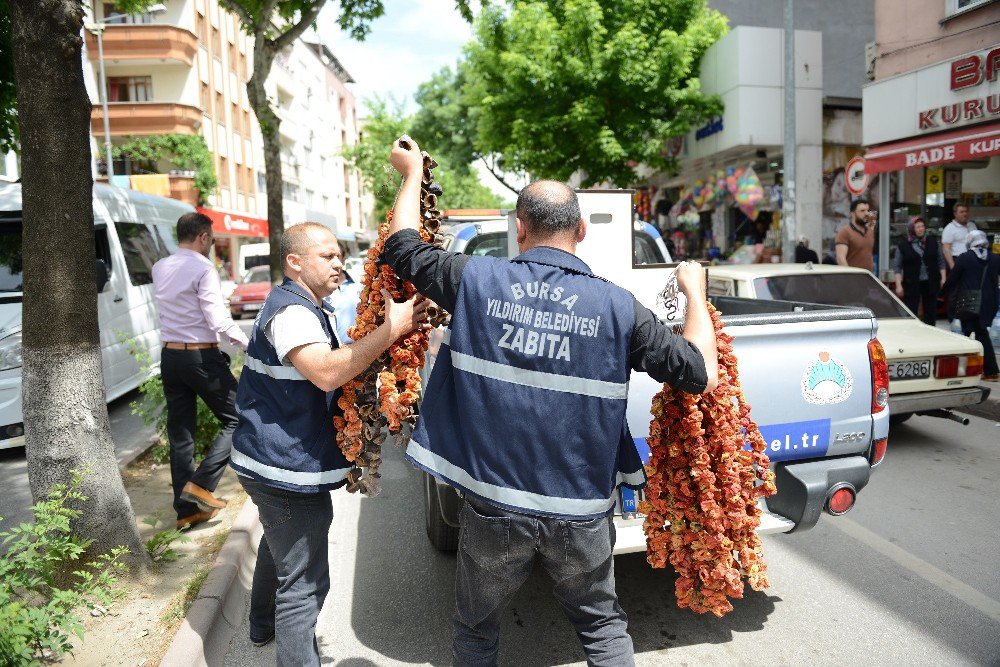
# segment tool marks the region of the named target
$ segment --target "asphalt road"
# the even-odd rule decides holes
[[[746,664],[1000,665],[1000,578],[995,562],[1000,549],[997,491],[1000,481],[1000,424],[976,417],[968,427],[935,418],[917,417],[893,431],[887,457],[849,515],[837,519],[824,515],[816,529],[799,534],[764,537],[772,587],[763,594],[749,591],[730,614],[719,620],[675,608],[672,572],[651,570],[640,553],[617,557],[616,566],[620,602],[628,613],[639,665]],[[334,493],[335,518],[330,540],[332,589],[318,624],[318,636],[325,663],[351,665],[450,664],[450,618],[453,606],[454,558],[434,551],[425,538],[419,479],[397,451],[389,452],[384,467],[385,492],[375,500]],[[536,572],[506,611],[502,633],[502,665],[583,665],[583,656],[574,633],[551,597],[546,575]],[[249,644],[245,623],[231,645],[226,665],[274,665],[274,644],[258,649]]]

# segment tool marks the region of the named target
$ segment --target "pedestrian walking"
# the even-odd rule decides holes
[[[320,665],[315,633],[317,618],[329,589],[328,535],[332,520],[332,504],[329,491],[344,485],[352,467],[338,448],[333,421],[343,410],[338,404],[341,386],[363,371],[396,340],[426,320],[426,302],[418,298],[396,304],[388,296],[384,325],[352,345],[340,345],[323,302],[339,284],[343,263],[335,235],[318,223],[303,223],[285,229],[280,246],[285,281],[272,289],[254,323],[236,399],[238,420],[231,463],[250,499],[257,505],[263,529],[253,578],[249,624],[250,639],[258,647],[276,639],[278,665]]]
[[[963,335],[973,334],[982,345],[984,352],[983,379],[987,381],[1000,381],[1000,372],[989,332],[989,328],[998,310],[998,280],[1000,276],[1000,255],[990,253],[988,238],[984,232],[975,229],[967,235],[968,251],[956,256],[954,265],[942,289],[946,293],[951,290],[955,292],[953,301],[957,316],[961,323]]]
[[[838,231],[835,240],[835,253],[837,265],[848,266],[874,271],[874,253],[876,215],[870,208],[868,201],[864,199],[856,199],[851,204],[849,222]]]
[[[807,236],[800,236],[799,241],[795,248],[795,263],[808,263],[819,264],[819,258],[817,253],[808,247],[809,242]]]
[[[940,288],[945,279],[945,261],[936,238],[927,234],[925,221],[920,216],[914,216],[907,225],[907,239],[898,244],[893,260],[893,271],[895,278],[895,292],[904,302],[911,312],[918,314],[921,304],[923,308],[922,321],[932,326],[936,324],[937,299]]]
[[[573,252],[587,232],[574,191],[562,183],[541,180],[522,189],[517,202],[517,241],[521,254],[511,260],[451,253],[422,242],[418,233],[422,159],[416,143],[404,136],[392,146],[391,163],[404,177],[383,256],[399,276],[453,314],[449,333],[434,366],[420,418],[407,449],[407,460],[464,493],[456,574],[456,611],[453,623],[453,658],[457,665],[494,665],[497,661],[500,623],[505,608],[539,561],[554,581],[553,594],[576,630],[591,665],[633,665],[633,646],[615,589],[613,553],[615,492],[621,481],[637,488],[645,484],[645,473],[626,423],[626,385],[632,368],[680,390],[698,394],[717,385],[718,367],[715,335],[706,304],[704,270],[695,263],[682,263],[677,272],[679,289],[689,298],[684,337],[677,335],[627,291],[595,276]]]
[[[976,224],[968,220],[969,216],[969,207],[962,203],[956,203],[953,208],[953,219],[945,227],[942,234],[941,244],[948,270],[952,269],[956,258],[967,251],[969,234],[977,229]]]
[[[152,274],[163,343],[161,355],[161,375],[166,403],[171,470],[177,529],[186,529],[211,519],[227,503],[213,495],[229,459],[233,432],[236,426],[235,399],[237,382],[230,369],[230,357],[219,349],[219,337],[223,336],[242,350],[247,346],[248,338],[234,321],[224,303],[219,276],[209,256],[214,241],[211,220],[201,213],[188,213],[179,218],[177,224],[178,252],[154,264]],[[197,469],[194,460],[194,435],[197,424],[197,400],[199,396],[222,424],[220,431]]]

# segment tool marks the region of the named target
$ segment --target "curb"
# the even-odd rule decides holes
[[[230,642],[245,619],[247,611],[246,594],[250,590],[256,558],[256,552],[262,532],[257,509],[249,497],[230,529],[229,534],[198,594],[171,643],[160,665],[182,667],[216,665],[222,665]]]

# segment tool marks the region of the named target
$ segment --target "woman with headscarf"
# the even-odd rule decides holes
[[[907,239],[898,244],[893,261],[893,271],[895,275],[895,291],[913,313],[918,314],[918,308],[922,302],[923,308],[922,321],[932,326],[936,325],[937,298],[941,284],[945,279],[945,260],[936,237],[930,236],[926,233],[926,224],[922,217],[914,216],[910,221],[907,228]]]
[[[992,381],[1000,381],[1000,371],[990,338],[988,329],[998,309],[998,280],[1000,280],[1000,255],[990,254],[988,239],[984,232],[977,230],[970,232],[968,238],[968,251],[955,257],[955,263],[942,289],[946,293],[950,290],[981,290],[981,296],[978,316],[960,317],[963,334],[968,335],[972,333],[982,345],[984,350],[983,380]]]

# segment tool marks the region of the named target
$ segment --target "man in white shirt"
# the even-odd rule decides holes
[[[968,221],[969,215],[969,207],[962,203],[956,203],[953,208],[953,220],[944,228],[941,239],[941,244],[945,260],[949,271],[954,267],[954,258],[967,251],[967,240],[970,233],[977,230],[975,223]]]

